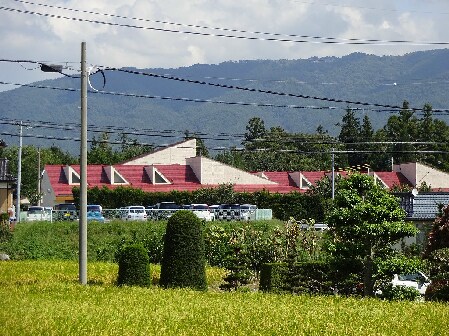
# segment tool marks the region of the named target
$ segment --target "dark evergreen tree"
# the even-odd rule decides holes
[[[193,212],[185,210],[181,210],[176,212],[169,218],[164,239],[164,248],[161,269],[160,285],[166,288],[179,287],[188,287],[200,290],[206,290],[207,286],[205,268],[206,267],[205,256],[203,230],[203,225],[201,221]]]

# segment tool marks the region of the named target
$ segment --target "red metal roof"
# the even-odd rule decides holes
[[[146,172],[145,165],[127,165],[119,164],[112,167],[130,184],[111,184],[106,171],[109,166],[105,165],[89,165],[87,169],[87,176],[88,188],[98,187],[101,188],[104,186],[113,189],[119,186],[127,186],[140,189],[146,192],[167,192],[172,190],[187,191],[191,191],[202,188],[209,188],[218,187],[218,185],[202,185],[196,177],[191,167],[187,165],[171,164],[173,165],[153,165],[170,183],[168,184],[153,184]],[[238,184],[234,185],[234,190],[240,192],[251,192],[264,190],[275,193],[286,193],[294,191],[304,192],[308,189],[300,189],[292,179],[289,172],[263,172],[267,179],[278,184]],[[67,195],[71,195],[74,185],[69,185],[64,172],[64,165],[46,165],[45,169],[56,196]],[[410,185],[410,183],[401,173],[393,172],[376,172],[377,176],[384,181],[389,188],[395,185],[406,184]],[[316,171],[314,172],[300,172],[313,186],[322,178],[329,175],[329,171]],[[79,165],[73,165],[71,166],[77,174],[81,174]],[[255,174],[260,176],[260,172]]]
[[[406,186],[413,187],[413,186],[410,181],[408,181],[402,173],[398,172],[375,172],[376,175],[386,184],[388,188],[399,187],[404,185]]]

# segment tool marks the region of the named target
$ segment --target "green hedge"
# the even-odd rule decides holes
[[[233,203],[246,204],[256,204],[259,208],[272,209],[273,213],[273,217],[282,220],[287,220],[291,217],[298,218],[312,218],[318,221],[323,221],[328,205],[328,200],[318,195],[312,195],[294,192],[284,194],[276,193],[271,193],[265,190],[259,191],[252,193],[234,191],[232,184],[225,184],[215,188],[204,188],[193,191],[148,192],[145,192],[140,189],[120,186],[112,190],[106,187],[100,188],[96,187],[88,189],[88,194],[89,202],[93,204],[101,204],[103,208],[114,209],[129,205],[137,204],[141,204],[145,206],[152,205],[162,201],[172,201],[178,204],[204,203],[211,204]],[[75,203],[79,204],[79,187],[74,187],[72,191],[74,197]]]
[[[206,265],[203,232],[202,222],[192,211],[180,210],[170,217],[168,221],[164,241],[164,251],[161,266],[160,284],[164,287],[189,287],[194,289],[203,290],[207,289],[206,274]]]
[[[140,244],[124,245],[117,253],[117,259],[119,267],[118,271],[117,284],[120,286],[124,285],[133,286],[149,287],[151,284],[150,264],[147,250]]]

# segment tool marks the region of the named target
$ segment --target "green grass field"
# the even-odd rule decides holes
[[[423,302],[388,302],[375,299],[367,299],[315,296],[317,297],[265,294],[257,292],[235,293],[223,293],[216,289],[223,274],[222,270],[208,269],[207,276],[210,289],[206,293],[187,290],[164,290],[155,285],[149,288],[127,287],[114,286],[118,265],[111,263],[88,263],[89,284],[84,286],[78,283],[78,263],[71,261],[0,261],[0,335],[216,335],[429,335],[444,335],[448,334],[449,305]],[[159,274],[159,267],[152,266],[152,276],[156,284]]]

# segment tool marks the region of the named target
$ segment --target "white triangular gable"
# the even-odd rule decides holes
[[[124,165],[153,165],[162,164],[166,165],[175,164],[185,165],[187,159],[196,156],[196,139],[190,139],[159,150],[152,153],[140,156],[128,161],[121,163]]]
[[[193,157],[187,160],[187,164],[191,167],[195,175],[202,185],[211,185],[224,184],[228,183],[238,185],[252,184],[257,185],[277,185],[277,183],[247,172],[208,158],[197,156],[199,157]]]
[[[80,175],[70,166],[68,165],[63,168],[65,176],[67,180],[69,185],[79,185],[80,183]]]
[[[103,168],[109,180],[110,184],[115,185],[126,185],[130,183],[112,166],[107,166]]]
[[[156,167],[152,166],[146,166],[145,169],[145,171],[150,180],[152,184],[171,184],[171,183]]]

